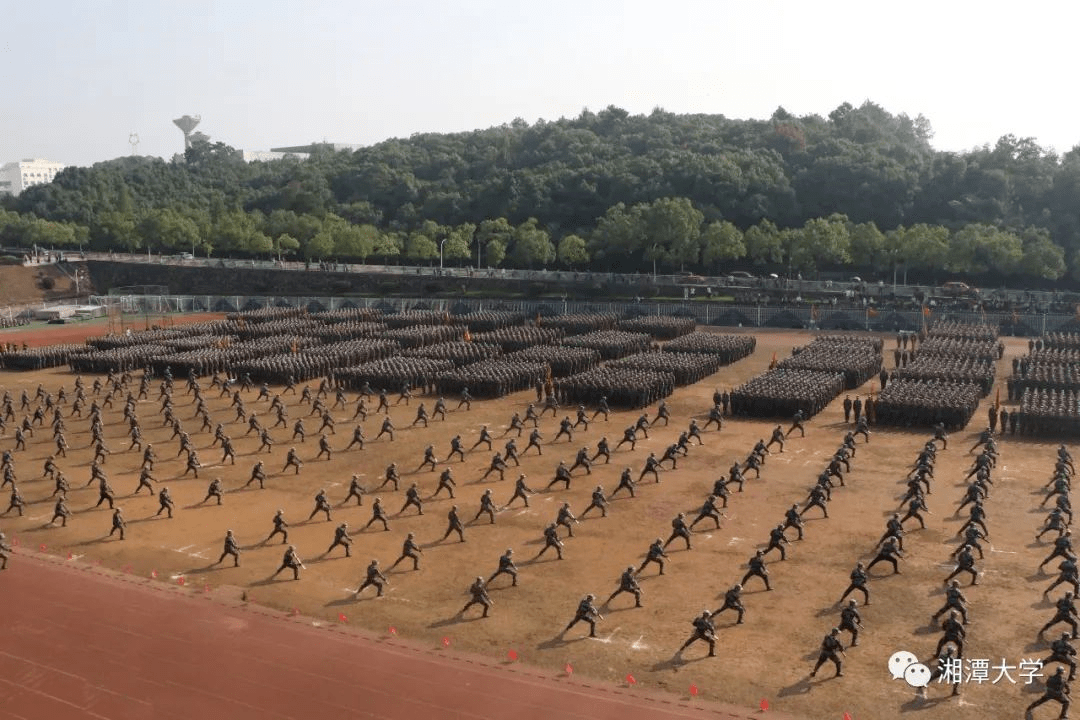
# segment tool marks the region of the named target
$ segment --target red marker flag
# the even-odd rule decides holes
[[[564,670],[567,675],[572,675],[573,673],[573,668],[571,664],[570,663],[566,663]]]
[[[515,650],[511,649],[508,653],[508,657],[510,661],[517,661],[518,659],[518,654]]]
[[[151,575],[151,577],[156,579],[158,576],[157,572],[156,570],[152,570]]]
[[[39,549],[43,552],[46,551],[46,546],[45,544],[41,544]]]
[[[853,720],[852,716],[847,712],[845,712],[843,716],[843,720]]]
[[[208,584],[204,584],[203,591],[205,593],[209,593],[210,591],[210,587]]]
[[[74,555],[70,552],[69,551],[67,558],[69,561],[74,559],[73,556]]]
[[[444,647],[449,647],[450,645],[450,638],[446,636],[445,635],[442,639],[442,643]]]
[[[692,683],[689,687],[689,691],[690,695],[696,697],[698,694],[699,690],[697,686],[693,684]]]
[[[632,674],[627,674],[625,679],[628,685],[632,685],[631,686],[636,684],[636,680]]]
[[[761,711],[768,711],[769,705],[768,700],[763,698],[759,703],[759,707]]]
[[[338,617],[339,621],[342,623],[347,623],[347,618],[345,614],[341,613],[340,613]]]
[[[388,629],[390,635],[395,636],[397,635],[397,632],[396,627],[392,626],[391,625]]]
[[[184,586],[186,581],[184,577],[180,576],[177,580],[177,582],[180,586]]]

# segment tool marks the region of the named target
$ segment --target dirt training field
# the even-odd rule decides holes
[[[579,516],[598,483],[610,494],[625,466],[637,477],[650,451],[660,456],[695,416],[703,426],[714,389],[739,385],[811,338],[808,332],[759,332],[755,354],[668,398],[672,422],[650,430],[631,453],[625,446],[589,474],[577,469],[570,490],[545,491],[560,459],[572,464],[577,450],[606,436],[613,446],[640,413],[622,411],[552,444],[566,408],[542,421],[543,456],[531,450],[520,463],[536,496],[499,511],[494,525],[485,517],[466,526],[466,543],[441,539],[452,502],[467,522],[477,513],[481,493],[490,488],[500,509],[510,499],[518,468],[481,480],[512,414],[536,399],[531,391],[455,411],[457,398],[448,398],[448,419],[410,428],[419,401],[432,408],[433,396],[391,406],[397,437],[376,439],[383,417],[372,414],[364,424],[367,447],[343,452],[352,435],[354,404],[334,410],[333,458],[317,460],[319,423],[297,394],[285,396],[291,426],[272,430],[275,448],[256,457],[259,441],[204,378],[202,387],[215,422],[223,422],[238,452],[236,465],[223,465],[211,433],[199,433],[184,378],[176,377],[174,403],[204,463],[198,478],[181,477],[185,464],[158,413],[158,382],[137,408],[145,440],[157,450],[156,489],[168,485],[177,507],[174,519],[154,518],[159,502],[145,493],[133,497],[142,453],[130,450],[120,400],[105,412],[109,458],[104,467],[128,522],[126,541],[109,538],[110,514],[88,482],[91,454],[87,421],[66,417],[69,456],[56,461],[71,483],[69,526],[45,527],[52,513],[52,481],[41,477],[43,462],[54,450],[49,427],[36,428],[28,450],[14,453],[19,487],[28,505],[24,517],[3,516],[0,525],[22,545],[102,561],[108,567],[200,587],[231,588],[248,601],[369,629],[438,644],[445,636],[458,648],[500,658],[513,648],[524,662],[622,684],[631,673],[637,685],[685,695],[693,684],[704,698],[755,708],[765,699],[771,710],[808,718],[882,717],[961,718],[1015,717],[1042,692],[1041,682],[1027,685],[1017,669],[995,682],[1000,666],[1050,655],[1035,633],[1054,613],[1041,593],[1054,577],[1036,572],[1052,544],[1032,542],[1045,517],[1040,489],[1053,470],[1055,443],[1004,437],[987,507],[990,535],[979,586],[964,589],[971,611],[964,657],[989,660],[989,679],[964,684],[959,698],[948,697],[949,686],[932,684],[924,702],[903,681],[891,679],[886,663],[895,650],[909,650],[927,663],[941,634],[930,617],[944,602],[943,583],[962,518],[954,515],[973,456],[968,454],[995,395],[985,399],[968,430],[954,434],[938,458],[925,531],[909,520],[900,576],[883,564],[874,568],[859,646],[847,649],[843,677],[834,679],[831,663],[809,679],[822,637],[840,621],[838,600],[856,560],[868,561],[903,490],[907,470],[930,433],[875,428],[869,444],[860,442],[844,487],[834,490],[827,521],[816,509],[806,514],[806,540],[788,545],[786,562],[770,552],[771,593],[755,578],[745,588],[746,622],[736,626],[731,611],[717,617],[717,658],[698,642],[677,662],[672,655],[691,634],[691,618],[721,606],[724,591],[743,577],[746,562],[793,503],[801,503],[845,433],[840,397],[808,423],[805,439],[795,434],[732,499],[719,530],[707,519],[696,526],[691,551],[675,540],[662,578],[653,565],[642,573],[643,608],[625,593],[605,607],[595,640],[581,624],[559,639],[583,594],[594,593],[599,605],[615,590],[621,571],[640,564],[651,541],[669,537],[673,516],[684,511],[692,521],[716,478],[770,433],[776,422],[731,419],[654,482],[646,478],[633,499],[620,492],[605,518],[593,510],[564,540],[564,561],[549,551],[536,562],[544,528],[565,500]],[[429,443],[443,461],[455,433],[471,448],[485,423],[497,438],[493,451],[480,447],[451,463],[458,497],[429,500],[441,470],[415,472]],[[517,588],[504,575],[489,588],[495,606],[485,620],[477,607],[458,617],[474,578],[491,575],[506,548],[513,548],[521,575]],[[411,531],[423,548],[418,572],[405,560],[390,573],[385,596],[353,595],[372,557],[388,569]],[[288,571],[269,579],[282,560],[281,541],[263,545],[278,507],[290,523],[289,538],[308,567],[296,583]],[[0,373],[0,386],[18,399],[21,390],[73,388],[74,376],[59,369],[31,374]],[[295,444],[305,465],[300,473],[280,473],[295,420],[304,416],[309,439]],[[241,566],[215,565],[226,529],[233,529],[243,549]],[[343,520],[354,538],[352,556],[323,554]],[[369,491],[361,506],[338,507],[355,472]],[[326,489],[334,506],[333,522],[309,517],[319,488]],[[424,514],[398,512],[413,481],[423,490]],[[267,489],[242,489],[257,459],[266,462]],[[390,514],[389,531],[368,523],[376,495]],[[216,476],[226,487],[224,505],[200,502]],[[398,462],[402,487],[377,489],[390,462]],[[275,420],[253,390],[245,401],[267,427]],[[1013,356],[1026,352],[1026,340],[1008,339],[999,381]],[[14,448],[11,424],[0,449]],[[887,366],[891,368],[892,337],[886,339]],[[0,332],[0,340],[22,340],[18,335]],[[18,573],[17,553],[7,572]]]

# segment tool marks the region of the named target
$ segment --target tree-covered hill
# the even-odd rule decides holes
[[[890,113],[870,101],[857,108],[845,103],[827,116],[796,117],[779,108],[769,120],[733,120],[717,115],[677,115],[659,110],[635,117],[615,107],[553,122],[511,124],[467,133],[414,135],[351,152],[318,152],[310,159],[246,164],[234,149],[219,143],[199,142],[174,162],[132,156],[61,172],[54,182],[5,200],[0,220],[0,239],[4,244],[83,245],[96,249],[192,250],[237,255],[293,254],[313,259],[372,259],[426,262],[438,259],[441,246],[447,263],[488,265],[590,267],[620,270],[684,269],[709,272],[758,265],[799,272],[848,266],[857,272],[932,271],[1028,280],[1056,280],[1070,270],[1080,278],[1080,147],[1061,156],[1013,135],[961,154],[934,151],[929,121]]]

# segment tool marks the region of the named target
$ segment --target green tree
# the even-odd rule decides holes
[[[1013,272],[1022,259],[1023,247],[1019,237],[1012,233],[989,225],[974,223],[965,226],[952,235],[946,266],[951,271],[961,273],[982,273],[992,269],[1007,273]]]
[[[579,236],[574,234],[563,236],[558,245],[557,255],[560,262],[564,265],[570,267],[580,267],[586,265],[589,261],[589,256],[585,240]]]
[[[847,218],[841,215],[833,215],[828,218],[817,218],[808,220],[800,230],[789,235],[790,240],[786,249],[789,266],[799,270],[814,270],[822,264],[829,263],[850,263],[850,236],[847,229]]]
[[[736,260],[746,256],[747,250],[742,232],[729,221],[715,221],[708,224],[702,234],[702,264],[709,269],[719,271],[721,263],[727,260]]]
[[[660,198],[653,202],[646,214],[646,232],[653,260],[663,257],[673,265],[683,269],[687,263],[697,264],[699,259],[701,226],[705,216],[694,207],[689,199],[683,197],[673,198]]]
[[[1063,248],[1053,243],[1049,231],[1044,228],[1028,228],[1022,233],[1023,255],[1018,270],[1023,274],[1030,277],[1049,280],[1057,280],[1065,274],[1065,256]]]
[[[506,244],[500,239],[490,239],[485,246],[485,259],[487,266],[492,268],[499,267],[504,261],[506,257]]]
[[[873,222],[868,222],[851,225],[849,229],[851,262],[856,266],[862,268],[870,268],[879,271],[893,268],[893,263],[885,254],[887,242],[886,237]]]
[[[287,233],[283,233],[278,236],[274,242],[274,249],[280,261],[284,257],[293,255],[299,250],[301,246],[299,241]]]
[[[323,230],[318,233],[307,242],[304,247],[304,253],[305,257],[308,261],[317,260],[324,260],[330,257],[334,249],[334,242],[332,234],[328,230]]]
[[[471,245],[478,226],[472,223],[464,223],[455,227],[450,231],[443,249],[444,259],[449,260],[469,260],[471,256]]]
[[[591,256],[613,270],[623,272],[629,271],[640,263],[642,250],[646,236],[646,226],[644,216],[644,205],[628,208],[621,202],[610,207],[601,218],[597,220],[595,228],[590,236],[588,248]]]
[[[144,239],[144,245],[159,251],[193,252],[201,239],[196,223],[175,210],[170,208],[152,209],[145,213],[138,224],[138,230]]]
[[[513,239],[512,258],[516,267],[534,267],[538,265],[545,266],[556,258],[555,248],[547,232],[539,227],[536,218],[530,218],[515,229]]]
[[[381,257],[386,261],[399,257],[402,253],[404,246],[404,242],[399,233],[393,231],[380,233],[377,240],[374,245],[372,254],[377,257]]]
[[[405,243],[404,252],[405,257],[412,261],[427,261],[439,257],[439,248],[435,241],[427,235],[418,231],[410,233]]]
[[[747,255],[758,265],[782,263],[785,257],[784,248],[782,244],[780,232],[775,224],[766,218],[748,229],[743,235],[747,250]]]

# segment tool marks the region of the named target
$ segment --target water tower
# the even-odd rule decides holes
[[[201,120],[201,116],[192,116],[186,115],[178,119],[173,120],[174,124],[183,131],[185,144],[185,150],[191,147],[191,132],[197,127]]]

